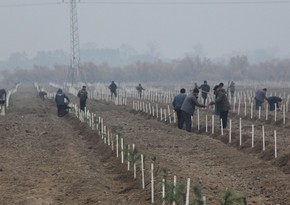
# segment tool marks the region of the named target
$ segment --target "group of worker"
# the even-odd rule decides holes
[[[117,95],[117,88],[118,88],[114,81],[112,81],[110,85],[107,87],[110,89],[111,95],[111,100],[113,97],[113,95],[116,99]],[[139,84],[136,88],[136,89],[138,93],[139,98],[142,98],[142,94],[145,89],[142,87],[141,83],[139,83]]]
[[[195,111],[195,106],[203,108],[215,105],[215,114],[219,116],[222,122],[222,128],[227,128],[228,115],[230,108],[229,96],[234,99],[235,89],[235,84],[232,80],[228,85],[229,85],[227,90],[223,89],[224,85],[222,82],[214,86],[213,90],[214,98],[211,102],[206,103],[207,101],[208,95],[210,92],[210,87],[205,79],[203,84],[199,87],[195,82],[194,89],[188,94],[186,94],[186,90],[183,88],[181,88],[180,93],[175,96],[173,100],[172,104],[177,115],[178,128],[183,130],[184,122],[186,131],[191,132],[192,130],[192,122],[191,118]],[[265,100],[269,103],[269,110],[271,111],[275,110],[275,105],[277,109],[282,101],[282,98],[276,96],[266,97],[267,88],[257,91],[255,96],[256,108],[257,110],[261,109],[262,105]],[[202,104],[198,99],[199,95],[201,89]]]
[[[68,109],[70,108],[68,105],[70,101],[66,94],[61,90],[63,89],[58,89],[58,90],[55,96],[55,100],[57,107],[57,112],[59,117],[63,117],[64,116],[68,113]],[[80,101],[80,109],[81,111],[85,111],[86,106],[86,102],[88,98],[88,93],[86,89],[86,86],[82,86],[82,89],[78,91],[77,97],[79,97]],[[108,87],[110,90],[111,94],[111,98],[116,97],[117,97],[117,86],[113,80],[110,85]],[[139,97],[141,98],[142,96],[142,91],[145,90],[140,83],[136,88]],[[44,99],[44,95],[42,91],[38,93],[40,94],[41,99]]]
[[[175,110],[177,114],[178,124],[178,129],[183,129],[184,123],[185,121],[185,127],[186,131],[191,132],[192,130],[192,122],[191,117],[195,113],[195,106],[203,108],[209,107],[211,105],[215,105],[217,113],[222,121],[222,127],[225,128],[227,127],[227,123],[228,113],[230,109],[230,104],[225,89],[223,89],[223,82],[218,85],[214,86],[213,91],[214,91],[215,99],[208,103],[206,103],[208,95],[210,91],[210,87],[207,83],[207,81],[203,81],[205,83],[198,87],[195,83],[195,88],[188,94],[186,94],[186,91],[183,87],[180,91],[180,93],[175,96],[172,103]],[[199,94],[199,88],[202,91],[201,95],[203,99],[203,104],[198,100]]]
[[[264,102],[267,101],[269,105],[269,109],[270,111],[274,111],[274,110],[279,108],[279,103],[283,102],[282,101],[282,98],[277,96],[274,96],[266,97],[267,88],[263,88],[263,89],[257,91],[255,97],[256,106],[256,110],[262,109],[263,105]],[[276,105],[276,109],[275,107]]]
[[[183,129],[184,122],[186,131],[191,132],[192,121],[191,118],[195,111],[195,106],[205,108],[215,104],[215,114],[219,116],[222,121],[222,127],[225,128],[227,127],[228,115],[230,108],[229,96],[234,99],[235,89],[235,84],[232,80],[228,85],[229,85],[227,90],[224,89],[224,85],[222,82],[214,86],[213,90],[214,98],[211,102],[207,102],[208,96],[210,92],[210,87],[205,79],[205,81],[201,86],[197,86],[196,82],[194,88],[189,94],[186,94],[186,90],[183,87],[180,91],[180,93],[175,96],[172,103],[177,115],[178,123],[178,128]],[[255,96],[256,108],[257,110],[261,109],[262,105],[265,100],[269,103],[269,110],[272,111],[279,107],[279,103],[282,103],[282,98],[276,96],[266,97],[267,88],[263,88],[262,90],[258,90]],[[65,116],[68,112],[69,107],[68,105],[70,101],[69,99],[61,89],[58,90],[55,96],[55,100],[57,107],[59,117]],[[82,86],[82,89],[78,91],[77,95],[80,100],[80,110],[85,111],[86,106],[86,102],[88,98],[88,93],[86,89],[86,86]],[[113,80],[108,87],[111,93],[111,98],[117,97],[117,86]],[[136,88],[138,93],[138,97],[142,98],[142,93],[144,89],[140,83]],[[6,96],[6,93],[1,90],[0,91],[0,106],[4,102],[2,98]],[[44,96],[48,94],[42,90],[38,93],[43,100]],[[198,100],[200,89],[201,91],[202,102]],[[1,93],[5,93],[4,95]]]

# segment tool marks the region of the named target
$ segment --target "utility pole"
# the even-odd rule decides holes
[[[80,56],[79,35],[78,28],[77,13],[76,0],[69,0],[70,4],[70,66],[67,72],[66,82],[64,83],[68,84],[75,85],[74,84],[82,81],[86,83],[83,73],[80,68]]]

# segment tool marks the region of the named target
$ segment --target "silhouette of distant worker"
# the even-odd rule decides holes
[[[84,111],[86,106],[86,101],[88,97],[88,92],[86,90],[86,86],[82,86],[82,89],[78,92],[77,96],[79,97],[80,101],[80,110]]]
[[[46,95],[47,97],[47,93],[44,91],[43,87],[40,92],[39,90],[39,95],[42,100],[46,99],[45,98]]]
[[[0,89],[0,111],[1,111],[0,115],[5,115],[6,105],[6,96],[7,94],[5,89]]]
[[[234,98],[235,88],[235,84],[232,80],[231,82],[228,89],[229,89],[231,96],[231,98]]]
[[[210,90],[210,86],[208,85],[206,80],[204,80],[204,83],[198,88],[201,89],[201,95],[203,99],[203,103],[204,105],[206,104],[206,100],[209,92]]]
[[[3,105],[5,105],[6,101],[7,94],[5,89],[0,89],[0,103],[1,107]]]
[[[113,94],[116,98],[117,96],[117,86],[113,80],[109,86],[109,87],[111,94],[111,99],[113,96]]]
[[[142,87],[141,82],[136,88],[141,99],[142,95],[142,91],[144,90],[146,90]]]

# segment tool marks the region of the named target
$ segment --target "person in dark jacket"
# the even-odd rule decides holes
[[[7,94],[5,89],[0,89],[0,105],[5,105],[6,101]]]
[[[114,94],[115,97],[117,97],[117,86],[114,82],[113,80],[109,86],[109,87],[111,94],[111,100]]]
[[[79,97],[80,101],[80,109],[81,111],[85,111],[86,103],[86,101],[88,97],[88,92],[86,90],[86,86],[82,86],[82,89],[78,92],[77,96]]]
[[[5,89],[0,89],[0,112],[1,110],[0,115],[5,115],[6,106],[6,102],[7,94]]]
[[[136,88],[137,91],[141,99],[142,95],[142,91],[144,90],[146,90],[142,87],[141,82]]]
[[[186,131],[191,132],[192,123],[191,116],[194,114],[195,110],[195,106],[202,107],[206,107],[206,106],[198,102],[198,98],[199,90],[196,88],[194,88],[193,92],[187,95],[181,107],[182,112],[185,120],[186,127]]]
[[[272,97],[268,97],[267,100],[269,105],[269,109],[270,111],[274,111],[275,109],[275,103],[278,110],[279,106],[279,102],[280,103],[282,102],[282,98],[281,98],[277,96],[270,96]]]
[[[206,79],[203,84],[198,88],[201,89],[201,95],[203,99],[203,103],[204,105],[206,104],[206,100],[209,92],[210,90],[210,86],[208,85]]]
[[[56,92],[55,100],[57,107],[58,112],[58,116],[61,117],[65,116],[68,112],[67,110],[68,106],[68,104],[70,101],[68,97],[63,93],[62,89],[58,89],[57,94]]]
[[[183,129],[184,120],[182,112],[181,107],[186,97],[186,92],[185,94],[186,90],[183,88],[181,88],[180,93],[175,96],[172,103],[173,106],[175,111],[176,111],[178,122],[178,127],[179,129]]]
[[[215,85],[213,89],[213,93],[216,99],[216,93],[217,87],[221,86],[220,85]],[[219,116],[219,113],[217,109],[217,108],[216,104],[214,108],[216,108],[214,110],[214,114],[218,116]],[[210,102],[209,105],[211,104]],[[223,87],[219,87],[221,88]]]
[[[222,120],[222,124],[223,128],[226,128],[227,126],[228,113],[230,109],[230,105],[225,89],[224,89],[219,85],[214,87],[214,92],[216,96],[214,101],[210,102],[209,105],[211,105],[215,104],[217,111],[219,114],[220,119]]]
[[[231,81],[231,82],[228,88],[232,99],[233,98],[234,98],[235,89],[235,85],[234,81]]]
[[[259,90],[257,91],[255,96],[256,106],[256,110],[259,110],[259,107],[262,107],[262,105],[265,99],[266,101],[267,99],[266,95],[267,89],[268,88],[263,88],[265,89]]]

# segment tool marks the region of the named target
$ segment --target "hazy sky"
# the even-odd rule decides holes
[[[198,1],[190,0],[134,0],[98,0],[80,0],[77,6],[80,42],[81,47],[91,44],[100,48],[117,48],[124,44],[129,44],[139,51],[144,52],[148,51],[148,43],[153,42],[157,47],[161,58],[181,58],[187,53],[194,53],[194,48],[201,47],[204,55],[213,58],[234,51],[240,51],[245,52],[257,49],[279,49],[279,55],[283,57],[290,56],[290,2],[271,3],[267,0],[202,0]],[[0,23],[1,27],[0,40],[0,60],[4,60],[13,52],[24,51],[31,55],[40,50],[51,50],[62,49],[69,52],[70,46],[69,4],[58,0],[0,0]],[[127,2],[144,2],[139,4],[132,4]],[[115,2],[110,4],[101,2]],[[255,3],[245,3],[243,2],[257,2]],[[203,2],[202,4],[193,2]]]

